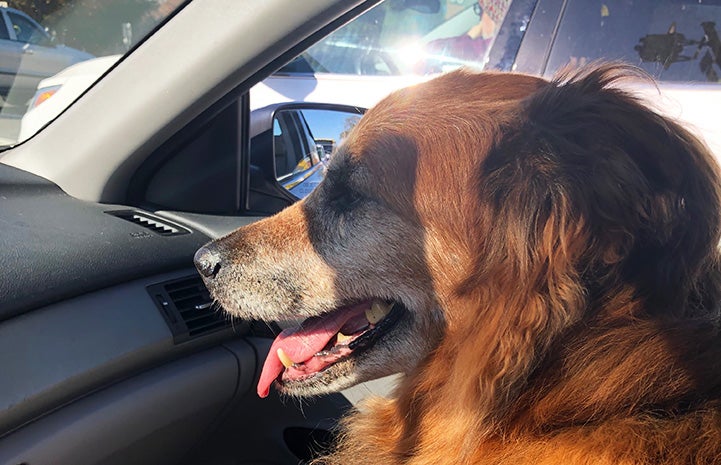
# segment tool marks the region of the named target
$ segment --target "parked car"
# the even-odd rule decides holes
[[[0,464],[288,464],[306,460],[330,438],[337,419],[369,390],[388,388],[384,382],[301,403],[272,394],[260,401],[252,388],[275,327],[230,319],[214,306],[193,267],[192,254],[205,242],[292,204],[299,197],[288,190],[295,174],[322,173],[322,155],[312,149],[327,139],[339,143],[344,130],[370,105],[395,88],[471,61],[425,50],[423,46],[457,33],[478,16],[469,0],[390,0],[386,2],[347,0],[290,1],[168,0],[145,38],[94,78],[59,115],[38,126],[23,143],[13,143],[0,156],[0,370]],[[646,87],[638,90],[668,102],[666,110],[696,124],[710,142],[718,137],[719,53],[711,22],[720,24],[719,1],[644,1],[516,0],[502,19],[476,67],[552,75],[563,62],[625,57],[661,78],[662,98]],[[297,140],[299,149],[287,153],[277,142],[278,135]],[[414,31],[411,43],[397,44],[393,31]],[[75,2],[67,8],[101,7],[112,2]],[[324,72],[345,70],[357,73],[340,76]],[[434,70],[432,74],[413,74],[418,68]],[[643,7],[638,14],[625,9]]]
[[[28,101],[33,94],[40,80],[53,75],[71,65],[92,58],[92,54],[56,43],[44,28],[32,18],[23,12],[7,6],[7,1],[0,5],[0,116],[6,119],[18,118],[25,113]],[[11,137],[18,132],[9,129],[0,133],[5,138]]]

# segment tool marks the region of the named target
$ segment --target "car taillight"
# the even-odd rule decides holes
[[[31,102],[30,109],[34,108],[38,106],[50,98],[59,90],[61,86],[53,86],[40,89],[36,92]]]

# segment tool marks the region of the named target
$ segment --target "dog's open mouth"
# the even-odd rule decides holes
[[[288,382],[300,382],[314,377],[336,363],[359,353],[370,346],[396,323],[403,308],[402,304],[375,299],[336,309],[327,314],[307,319],[298,327],[284,330],[274,341],[264,364],[257,388],[259,397],[266,397],[273,382],[277,381],[282,384]]]

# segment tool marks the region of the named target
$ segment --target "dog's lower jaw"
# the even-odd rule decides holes
[[[354,365],[353,360],[343,360],[329,367],[321,373],[318,373],[307,379],[290,381],[276,381],[274,384],[275,389],[283,396],[294,397],[310,397],[329,394],[340,391],[363,381],[354,370]]]

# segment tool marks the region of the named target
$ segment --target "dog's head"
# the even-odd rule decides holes
[[[281,391],[295,396],[322,393],[395,372],[411,372],[422,363],[429,370],[459,373],[451,365],[475,366],[468,389],[494,392],[524,377],[557,334],[585,319],[703,312],[720,294],[716,275],[720,222],[718,169],[708,152],[685,130],[645,108],[614,85],[630,70],[608,66],[595,68],[551,82],[525,75],[453,73],[395,93],[370,110],[331,159],[324,182],[306,199],[277,214],[210,243],[196,254],[196,263],[215,299],[231,314],[247,319],[304,321],[299,328],[285,331],[275,340],[260,379],[258,393],[265,396],[274,380]]]

